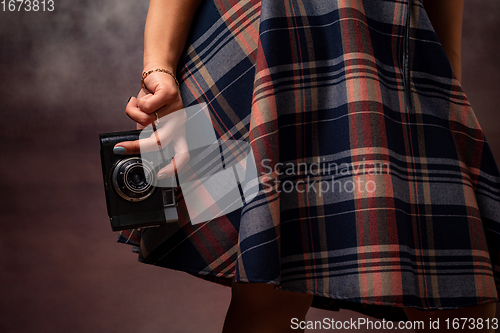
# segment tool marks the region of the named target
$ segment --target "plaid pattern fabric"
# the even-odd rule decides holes
[[[346,308],[380,318],[404,320],[403,306],[425,309],[449,309],[496,301],[500,272],[500,174],[485,137],[425,13],[421,1],[414,0],[410,11],[407,0],[282,0],[206,0],[198,12],[180,73],[182,93],[185,105],[207,102],[217,135],[223,140],[245,140],[251,144],[259,173],[259,194],[241,209],[205,223],[191,225],[185,213],[177,224],[120,233],[120,241],[140,246],[139,258],[142,262],[184,271],[220,283],[228,283],[233,277],[236,281],[273,283],[281,289],[315,294],[313,306],[333,310]]]

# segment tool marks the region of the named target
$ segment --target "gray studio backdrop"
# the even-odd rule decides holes
[[[115,243],[117,234],[111,231],[106,212],[100,166],[98,133],[134,129],[135,124],[125,116],[124,108],[128,98],[138,92],[142,67],[143,28],[147,10],[147,1],[121,0],[97,1],[56,1],[53,12],[11,12],[0,9],[0,110],[2,117],[0,135],[1,158],[0,175],[1,188],[0,193],[0,332],[121,332],[218,332],[221,328],[230,297],[229,289],[199,280],[187,274],[139,264],[129,246]],[[463,85],[489,141],[497,160],[500,161],[500,113],[498,109],[500,43],[496,42],[500,28],[500,2],[496,0],[466,0],[463,51]],[[359,315],[350,311],[332,312],[311,310],[307,319],[317,320],[328,317],[348,319]]]

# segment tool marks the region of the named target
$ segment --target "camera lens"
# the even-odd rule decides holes
[[[123,198],[130,201],[140,201],[145,199],[151,195],[155,188],[156,179],[154,170],[149,162],[145,161],[137,157],[133,157],[118,162],[113,169],[112,179],[114,187],[118,194]]]
[[[144,172],[143,168],[143,164],[138,164],[131,165],[126,169],[124,174],[125,182],[125,186],[131,191],[139,193],[143,191],[150,185],[147,179],[147,175]]]
[[[130,174],[129,177],[128,181],[136,187],[139,187],[144,186],[145,182],[146,184],[146,179],[143,171],[135,171],[135,172]]]

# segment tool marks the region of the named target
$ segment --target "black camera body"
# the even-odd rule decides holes
[[[175,195],[177,185],[172,179],[160,180],[156,176],[162,165],[153,159],[155,155],[151,154],[151,159],[147,160],[138,155],[116,155],[112,152],[115,145],[120,142],[138,140],[140,135],[146,134],[141,130],[128,131],[100,134],[100,149],[102,169],[108,214],[110,219],[112,230],[115,231],[155,226],[178,221],[177,206]]]

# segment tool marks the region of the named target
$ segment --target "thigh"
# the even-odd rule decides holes
[[[258,283],[232,283],[232,298],[231,302],[243,307],[250,308],[255,310],[270,311],[277,313],[283,312],[289,314],[305,315],[307,312],[312,302],[313,296],[305,293],[276,290],[274,284]]]
[[[223,333],[275,333],[304,332],[304,330],[293,330],[291,327],[292,319],[296,318],[300,321],[304,320],[312,301],[313,296],[308,294],[276,290],[273,284],[257,283],[233,283],[232,288],[232,296],[231,301],[224,324]]]

